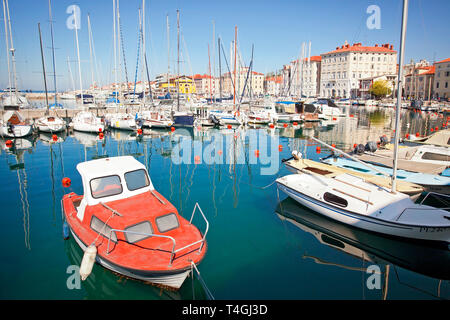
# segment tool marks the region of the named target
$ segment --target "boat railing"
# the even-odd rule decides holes
[[[196,203],[193,210],[190,220],[189,219],[189,224],[191,224],[197,208],[198,208],[202,216],[205,221],[206,225],[206,229],[202,239],[191,244],[185,247],[191,246],[196,244],[202,242],[202,243],[199,249],[199,251],[200,253],[202,249],[204,244],[205,239],[209,229],[209,223],[201,208],[198,203]]]
[[[438,193],[436,192],[427,192],[427,193],[423,199],[421,200],[420,204],[421,206],[430,194],[440,196],[438,197],[443,197],[450,198],[450,195]]]

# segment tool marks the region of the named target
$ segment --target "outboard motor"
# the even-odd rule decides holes
[[[384,146],[389,143],[389,141],[386,135],[384,135],[380,137],[380,145],[383,146]]]
[[[209,117],[209,118],[214,124],[215,125],[217,126],[220,125],[220,121],[219,120],[214,114],[210,114]]]
[[[365,151],[369,151],[373,153],[374,152],[377,150],[377,143],[373,141],[369,141],[365,146]]]
[[[354,152],[354,153],[359,155],[364,153],[365,149],[365,146],[363,144],[359,144],[355,147]]]

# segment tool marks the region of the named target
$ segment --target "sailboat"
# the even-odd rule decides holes
[[[81,26],[75,26],[75,33],[76,43],[78,62],[78,68],[80,87],[80,94],[76,96],[81,98],[81,102],[85,110],[82,111],[76,114],[69,126],[73,127],[74,130],[79,131],[85,132],[96,133],[104,131],[105,127],[103,121],[92,112],[88,110],[90,108],[85,106],[85,104],[89,105],[91,103],[89,99],[94,97],[90,95],[83,94],[82,84],[81,65],[79,49],[78,34],[78,28]],[[75,16],[77,11],[74,11]],[[77,19],[74,20],[77,21]]]
[[[42,39],[40,27],[40,24],[38,23],[41,52],[42,63],[46,102],[47,108],[45,115],[35,121],[35,125],[40,132],[55,133],[64,131],[66,128],[66,121],[65,121],[56,115],[50,116],[49,111],[50,106],[49,106],[47,85],[45,68],[45,64],[43,50]],[[56,80],[54,80],[55,86],[55,105],[57,105],[56,90]],[[53,70],[55,79],[56,77],[55,70]],[[50,15],[50,22],[51,20],[51,13]]]
[[[11,54],[13,71],[14,83],[17,84],[17,79],[15,63],[15,51],[12,40],[12,34],[9,11],[8,0],[4,0],[3,3],[4,21],[5,27],[6,46],[7,54],[6,52],[8,70],[9,82],[8,92],[2,95],[2,109],[6,111],[0,119],[0,136],[5,137],[17,138],[24,137],[32,133],[32,126],[30,122],[23,117],[19,111],[19,109],[27,106],[26,98],[19,95],[16,85],[12,87],[11,82],[10,59],[9,54]]]
[[[396,110],[395,133],[394,164],[391,190],[365,181],[361,178],[344,173],[333,178],[329,178],[324,175],[311,173],[304,173],[284,176],[276,180],[279,189],[301,204],[327,217],[355,227],[389,236],[421,241],[428,241],[436,245],[450,248],[450,214],[447,210],[425,205],[424,201],[434,193],[428,193],[420,203],[416,203],[407,195],[397,191],[397,170],[399,135],[400,110],[401,98],[401,80],[398,82],[397,106]],[[408,0],[404,0],[403,7],[399,70],[398,79],[402,80],[403,68],[404,46],[408,5]],[[344,153],[333,147],[326,145],[334,151]]]

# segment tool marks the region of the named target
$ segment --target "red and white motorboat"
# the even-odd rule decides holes
[[[207,249],[206,239],[209,223],[197,203],[189,221],[182,217],[171,203],[155,190],[149,177],[145,166],[131,156],[122,156],[88,161],[78,164],[77,168],[82,178],[84,195],[78,195],[73,192],[65,195],[62,200],[63,214],[71,233],[80,247],[88,254],[89,248],[96,248],[95,261],[106,268],[125,276],[168,288],[179,289],[192,269],[192,264],[198,265],[204,257]],[[197,208],[207,224],[204,234],[191,223]]]

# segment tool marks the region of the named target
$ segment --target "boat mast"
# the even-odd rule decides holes
[[[41,32],[40,25],[40,23],[38,23],[39,36],[40,42],[41,56],[43,72],[44,84],[45,91],[46,105],[47,106],[46,115],[50,114],[49,113],[48,93],[46,78],[45,65],[43,49]],[[55,94],[56,96],[56,91]]]
[[[180,111],[179,91],[180,81],[179,76],[180,78],[180,68],[179,63],[180,65],[179,54],[179,49],[180,45],[179,41],[180,35],[180,31],[179,14],[179,10],[177,10],[177,82],[178,80],[177,87],[177,111]]]
[[[90,56],[91,75],[91,84],[95,90],[94,70],[93,61],[92,44],[91,27],[90,20],[90,16],[89,14],[87,15],[88,27],[89,46]]]
[[[218,39],[218,50],[219,56],[218,54],[219,62],[218,60],[219,66],[219,92],[220,100],[222,103],[222,84],[221,67],[221,57],[220,46],[221,48],[220,36]]]
[[[77,50],[78,66],[79,77],[80,87],[80,91],[82,104],[84,104],[84,100],[83,93],[82,85],[81,68],[81,63],[79,50],[78,31],[77,31],[79,27],[78,25],[75,25],[76,46]],[[76,9],[75,11],[74,9],[74,18],[76,24],[77,22]]]
[[[392,181],[392,193],[396,193],[396,179],[397,167],[399,142],[400,134],[400,130],[399,126],[400,122],[400,115],[402,94],[401,90],[402,86],[403,66],[405,44],[406,30],[407,26],[408,4],[408,0],[403,0],[403,5],[402,22],[400,43],[399,54],[399,67],[398,71],[397,100],[396,112],[395,125],[394,148],[393,170]]]
[[[12,85],[10,67],[9,48],[8,33],[8,31],[9,33],[7,24],[5,0],[3,0],[3,10],[4,16],[5,36],[6,49],[7,55],[6,53],[8,70],[9,84],[9,95],[11,98],[11,93]]]
[[[233,111],[235,110],[236,86],[236,57],[237,39],[237,26],[235,26],[235,33],[234,50],[234,85],[235,83],[233,90],[234,90],[233,99]]]
[[[210,50],[209,43],[208,45],[208,57],[209,73],[209,87],[210,87],[209,89],[210,93],[211,103],[213,103],[212,90],[212,86],[211,71]]]
[[[169,24],[169,16],[167,13],[166,17],[166,21],[167,37],[167,45],[168,55],[167,76],[167,90],[169,94],[170,92],[170,82],[169,78],[170,74],[170,43]]]
[[[7,17],[8,21],[9,31],[10,43],[10,47],[9,51],[11,52],[12,58],[12,63],[14,79],[14,87],[16,98],[17,96],[17,79],[15,55],[15,51],[13,43],[12,35],[12,31],[10,17],[9,7],[8,0],[6,0]]]
[[[115,0],[113,0],[113,43],[114,49],[113,47],[114,55],[114,87],[115,103],[117,103],[117,62],[116,33],[116,9]]]
[[[75,87],[74,80],[70,65],[70,59],[68,55],[67,60],[68,68],[71,81],[72,87],[74,93],[75,95]]]
[[[57,89],[56,80],[55,53],[54,43],[53,24],[51,6],[51,0],[49,0],[49,9],[50,29],[51,35],[52,55],[53,75],[54,88],[54,92],[55,96],[54,95],[55,104],[55,108],[57,105]]]

